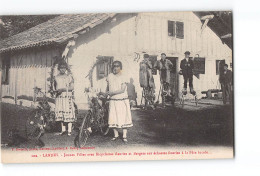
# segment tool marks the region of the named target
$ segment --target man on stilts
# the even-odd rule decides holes
[[[174,96],[170,90],[170,78],[171,80],[170,74],[171,74],[170,72],[173,66],[172,62],[170,60],[166,59],[166,55],[167,54],[163,53],[161,55],[161,60],[156,62],[155,64],[155,68],[159,69],[160,73],[161,92],[162,99],[162,103],[163,107],[165,106],[165,99],[168,95],[169,96],[172,98],[175,98],[172,96]]]

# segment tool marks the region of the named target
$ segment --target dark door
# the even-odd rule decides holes
[[[175,96],[176,99],[178,96],[178,78],[177,67],[177,63],[178,57],[166,57],[166,59],[170,60],[172,62],[173,66],[171,69],[170,84],[170,89],[171,91]]]

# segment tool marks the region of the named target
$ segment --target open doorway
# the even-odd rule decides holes
[[[170,60],[172,62],[173,66],[171,69],[170,74],[170,89],[176,99],[178,96],[179,89],[178,86],[179,88],[178,84],[178,80],[177,65],[178,57],[166,57],[166,59]]]

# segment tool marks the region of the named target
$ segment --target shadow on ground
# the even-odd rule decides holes
[[[211,107],[189,111],[189,110],[176,107],[158,108],[154,110],[142,110],[138,109],[132,111],[133,121],[134,126],[128,130],[128,147],[135,146],[153,146],[155,147],[174,146],[228,146],[232,147],[234,142],[233,140],[234,136],[232,106],[217,106],[215,107]],[[32,111],[32,109],[11,104],[1,103],[2,110],[1,119],[2,139],[0,144],[7,144],[9,140],[7,132],[11,129],[17,129],[20,136],[25,137],[25,123],[28,116]],[[74,140],[77,135],[77,127],[73,132],[72,136],[58,136],[53,133],[46,133],[41,138],[45,145],[45,147],[75,147]],[[87,145],[100,148],[114,148],[118,146],[122,146],[126,145],[121,140],[113,141],[110,140],[113,136],[112,129],[106,137],[100,134],[94,134],[89,137]],[[30,147],[31,145],[29,141],[26,141],[17,147]],[[81,118],[85,113],[81,113]]]

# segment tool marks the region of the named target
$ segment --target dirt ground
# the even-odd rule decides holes
[[[158,108],[154,110],[146,110],[136,109],[132,110],[132,117],[134,126],[128,130],[128,141],[127,146],[141,146],[139,147],[151,146],[155,147],[174,146],[178,147],[185,146],[228,146],[232,147],[234,143],[234,134],[232,108],[231,106],[203,106],[203,108],[190,108],[186,107],[182,108],[178,106],[173,108],[172,106],[164,108]],[[9,129],[16,129],[19,131],[19,135],[26,138],[25,131],[25,123],[28,116],[32,111],[32,109],[11,104],[1,103],[2,112],[1,117],[1,141],[2,147],[8,147],[8,141],[9,141],[7,133]],[[45,133],[41,138],[45,145],[45,147],[75,147],[74,141],[78,133],[77,127],[75,128],[71,136],[59,136],[54,133]],[[104,136],[100,134],[92,134],[87,141],[87,146],[99,147],[112,148],[126,145],[121,139],[114,141],[110,141],[113,136],[111,129],[108,135]],[[34,147],[31,141],[23,141],[16,147]],[[80,112],[81,116],[85,113]]]

